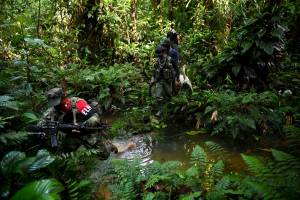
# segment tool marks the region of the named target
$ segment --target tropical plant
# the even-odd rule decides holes
[[[61,183],[54,179],[44,179],[46,180],[41,180],[32,182],[26,185],[17,192],[11,199],[14,200],[59,200],[61,199],[59,193],[63,191],[64,187]]]
[[[39,150],[35,157],[26,157],[25,152],[16,151],[12,151],[6,154],[3,158],[1,162],[1,176],[4,181],[1,185],[2,190],[1,196],[6,198],[12,195],[18,188],[29,180],[30,180],[31,173],[46,167],[56,159],[50,155],[48,151],[44,150]]]
[[[224,81],[226,74],[230,76],[240,88],[247,86],[254,86],[258,87],[259,85],[266,84],[269,73],[279,68],[285,49],[285,33],[287,29],[281,21],[285,8],[284,6],[276,6],[274,7],[269,5],[257,13],[251,18],[246,20],[244,25],[236,30],[232,37],[233,38],[230,44],[219,57],[214,65],[210,66],[211,71],[210,80],[215,81],[219,80]],[[222,80],[218,78],[222,76]]]

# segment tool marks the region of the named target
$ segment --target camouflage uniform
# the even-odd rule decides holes
[[[153,95],[154,96],[161,101],[165,99],[166,99],[170,98],[172,94],[173,82],[174,73],[173,71],[173,67],[171,63],[171,59],[169,56],[162,60],[159,57],[154,65],[153,76],[154,80]]]
[[[44,113],[44,117],[40,123],[46,120],[57,121],[63,123],[71,123],[76,124],[81,123],[89,127],[98,127],[101,123],[100,117],[96,110],[89,105],[85,100],[77,97],[67,98],[63,98],[62,89],[60,88],[52,88],[47,94],[48,101],[51,107]],[[103,154],[106,154],[105,157],[108,157],[110,150],[115,150],[114,148],[104,143],[104,139],[102,137],[103,134],[99,133],[99,131],[95,131],[94,133],[81,137],[92,145],[97,145]],[[65,146],[71,148],[69,149],[74,149],[83,143],[77,139],[70,134],[67,134],[66,137]],[[76,134],[81,134],[79,133],[73,133]]]
[[[159,109],[159,116],[162,111],[163,105],[167,99],[168,99],[172,96],[175,72],[173,66],[171,62],[171,58],[167,55],[167,50],[163,47],[159,47],[156,51],[157,54],[160,54],[153,67],[153,74],[152,81],[153,85],[152,90],[152,94],[155,98],[156,97]],[[166,55],[162,56],[162,54],[166,54]]]

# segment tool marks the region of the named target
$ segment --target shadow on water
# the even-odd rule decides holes
[[[190,156],[193,149],[196,145],[199,145],[205,149],[209,159],[216,159],[215,155],[206,148],[205,142],[212,141],[222,146],[225,150],[224,155],[219,158],[226,162],[226,170],[237,172],[245,171],[245,165],[240,154],[242,153],[259,156],[265,158],[270,158],[271,155],[270,150],[270,144],[263,146],[260,144],[251,145],[239,144],[233,144],[232,140],[228,139],[227,140],[220,138],[212,137],[206,134],[202,134],[190,135],[186,134],[187,130],[174,127],[175,128],[169,128],[147,134],[136,135],[129,139],[123,139],[112,141],[122,151],[115,156],[120,159],[126,159],[131,160],[138,155],[142,161],[141,165],[145,165],[155,161],[164,162],[172,160],[176,160],[181,162],[184,169],[189,167]]]

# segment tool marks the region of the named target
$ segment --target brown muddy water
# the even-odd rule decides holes
[[[146,165],[155,161],[163,162],[173,160],[181,161],[183,169],[189,167],[190,156],[193,149],[196,145],[199,145],[205,149],[209,159],[217,160],[216,156],[206,148],[205,142],[210,141],[216,142],[225,149],[224,156],[218,157],[226,163],[226,170],[229,171],[238,172],[245,171],[246,168],[241,156],[241,153],[258,156],[267,159],[271,157],[271,147],[277,146],[272,141],[258,142],[255,144],[248,145],[244,144],[233,144],[231,140],[227,141],[223,139],[210,137],[206,134],[201,134],[191,135],[187,134],[187,130],[182,130],[172,128],[174,129],[165,129],[147,134],[136,135],[128,139],[124,139],[114,140],[113,142],[122,152],[112,156],[121,159],[133,160],[137,156],[141,158],[141,165]]]

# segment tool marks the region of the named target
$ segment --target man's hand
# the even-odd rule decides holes
[[[150,83],[150,85],[154,83],[155,82],[154,77],[152,77]]]

